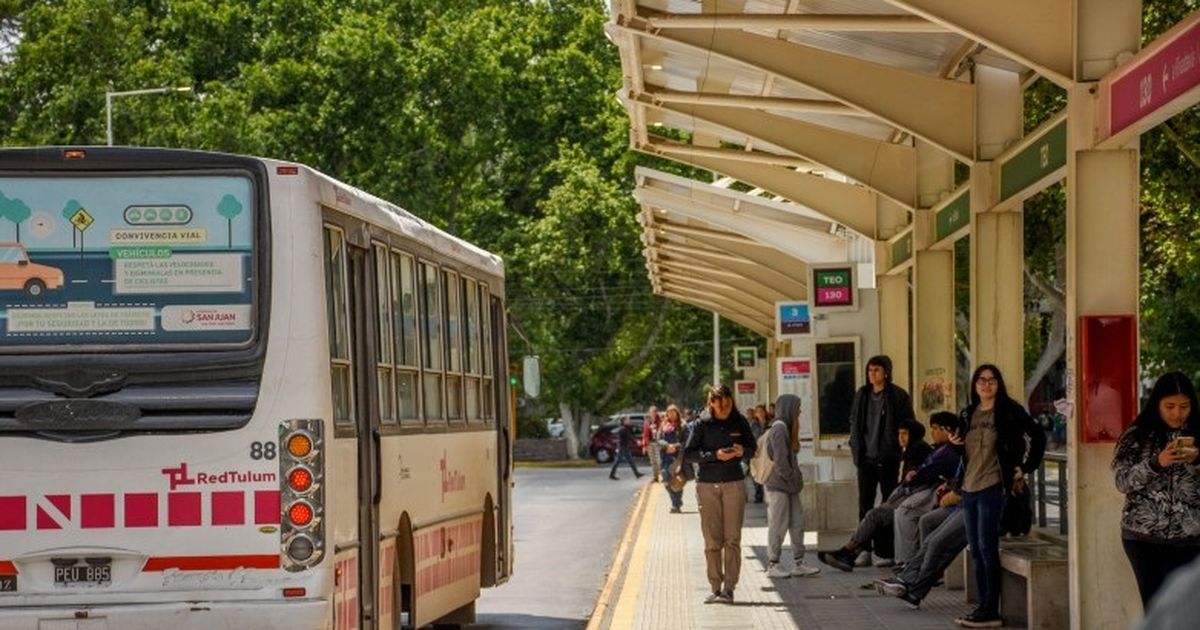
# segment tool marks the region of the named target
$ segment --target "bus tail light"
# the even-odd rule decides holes
[[[284,420],[279,427],[281,498],[280,552],[283,567],[290,572],[302,571],[319,563],[323,559],[325,549],[324,506],[324,477],[323,428],[321,420]]]

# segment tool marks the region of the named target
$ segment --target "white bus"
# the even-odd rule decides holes
[[[437,229],[404,210],[298,164],[194,151],[88,147],[0,150],[0,232],[0,241],[24,254],[0,262],[0,629],[27,629],[393,628],[471,622],[479,589],[505,581],[512,571],[510,401],[506,369],[503,267],[501,259]]]

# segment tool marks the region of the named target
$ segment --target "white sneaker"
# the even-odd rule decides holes
[[[854,563],[854,567],[867,567],[872,565],[872,554],[868,551],[862,551],[857,557]]]
[[[799,577],[810,577],[815,576],[821,572],[820,568],[806,564],[802,561],[797,561],[794,566],[791,572],[791,575]]]
[[[771,578],[789,578],[792,574],[783,568],[777,563],[770,563],[766,572],[767,576]]]
[[[892,558],[876,557],[873,563],[874,567],[881,568],[886,568],[893,567],[895,564]]]

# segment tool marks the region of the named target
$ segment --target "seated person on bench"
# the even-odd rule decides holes
[[[959,466],[960,455],[949,443],[949,436],[958,430],[959,418],[951,412],[937,412],[930,417],[930,433],[935,448],[925,459],[918,469],[904,473],[904,480],[887,500],[867,513],[848,542],[838,550],[818,552],[818,557],[823,563],[844,571],[853,571],[856,555],[866,548],[872,539],[891,530],[895,522],[895,554],[900,561],[907,561],[916,547],[918,532],[917,524],[921,516],[936,507],[935,488],[953,475]],[[915,423],[901,425],[901,431],[922,437],[923,427]]]
[[[953,490],[947,490],[940,500],[940,507],[922,516],[919,522],[920,545],[916,552],[897,577],[875,580],[875,587],[880,594],[898,597],[911,609],[918,609],[921,602],[938,582],[945,571],[967,544],[965,521],[960,507],[961,499]]]

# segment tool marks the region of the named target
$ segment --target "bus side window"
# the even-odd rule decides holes
[[[419,341],[417,281],[414,258],[408,255],[393,250],[392,257],[393,312],[395,319],[395,330],[396,388],[399,408],[398,414],[402,424],[420,427],[423,423],[419,405],[420,379]]]
[[[483,384],[482,409],[483,417],[487,420],[495,420],[494,406],[496,393],[494,389],[493,355],[492,304],[489,288],[485,285],[480,284],[481,294],[480,298],[482,317],[482,364]]]
[[[446,385],[447,416],[452,422],[461,421],[463,417],[462,408],[462,355],[461,306],[461,290],[459,274],[451,271],[443,271],[443,280],[445,300],[447,340]]]
[[[480,405],[480,367],[479,302],[478,298],[479,294],[477,281],[464,277],[463,305],[464,315],[462,319],[465,327],[464,342],[464,371],[466,375],[464,382],[466,415],[469,422],[480,422],[483,418]]]
[[[393,317],[391,291],[389,254],[386,246],[376,243],[372,248],[376,288],[376,302],[377,314],[375,330],[377,395],[377,401],[381,422],[392,423],[396,422],[395,405],[395,382],[393,378],[394,364],[393,326],[392,321]]]
[[[340,424],[353,424],[351,359],[349,337],[349,316],[344,235],[340,229],[332,226],[325,226],[324,252],[330,365],[333,420]]]
[[[424,415],[427,424],[441,425],[444,421],[443,408],[443,333],[443,310],[440,290],[441,286],[438,268],[433,264],[421,262],[419,266],[421,271],[419,275],[421,286],[421,315],[424,323],[423,372],[422,402]]]

